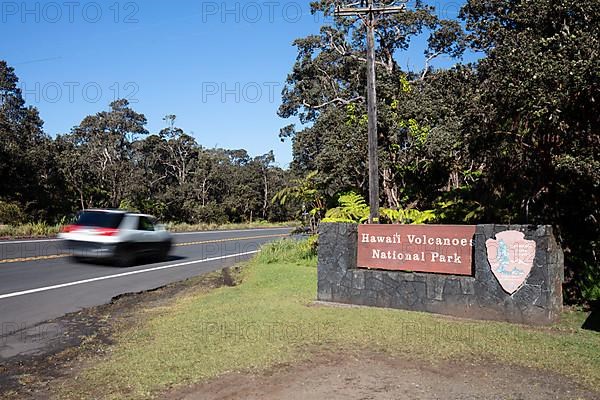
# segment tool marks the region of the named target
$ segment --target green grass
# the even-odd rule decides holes
[[[237,287],[220,288],[208,293],[192,295],[178,299],[169,307],[151,313],[142,326],[120,333],[109,357],[89,362],[93,366],[82,371],[76,380],[71,379],[60,389],[59,398],[148,398],[170,387],[195,383],[228,372],[262,370],[284,362],[292,362],[309,358],[312,351],[357,352],[362,350],[379,351],[406,358],[433,362],[454,359],[464,362],[493,361],[557,372],[593,389],[600,389],[600,334],[579,329],[584,317],[583,313],[569,313],[559,325],[547,328],[531,328],[504,323],[463,320],[428,314],[386,309],[322,307],[312,305],[316,291],[316,277],[315,258],[305,251],[307,245],[301,242],[283,241],[268,246],[245,270],[243,283]]]

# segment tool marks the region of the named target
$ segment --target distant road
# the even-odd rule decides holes
[[[251,257],[263,244],[288,235],[292,228],[277,228],[228,231],[215,231],[175,234],[170,260],[162,263],[138,265],[130,268],[118,268],[106,265],[72,263],[61,248],[61,241],[56,239],[0,241],[0,327],[15,326],[31,327],[42,322],[89,307],[109,303],[113,297],[123,294],[148,290],[224,268]]]

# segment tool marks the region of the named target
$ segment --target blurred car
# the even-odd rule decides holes
[[[120,210],[95,209],[82,211],[78,214],[74,223],[64,227],[58,237],[66,241],[64,245],[75,261],[87,259],[103,259],[108,260],[119,266],[132,266],[140,257],[153,257],[162,261],[167,258],[172,245],[172,235],[150,215],[132,213]]]

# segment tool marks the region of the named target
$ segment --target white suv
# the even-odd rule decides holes
[[[65,240],[65,247],[75,260],[92,259],[105,259],[113,261],[118,266],[131,266],[139,257],[148,256],[158,257],[161,261],[166,259],[171,248],[172,242],[172,235],[161,225],[156,223],[155,218],[149,215],[126,212],[121,210],[112,210],[97,209],[93,210],[86,210],[79,213],[74,223],[64,227],[58,237]]]

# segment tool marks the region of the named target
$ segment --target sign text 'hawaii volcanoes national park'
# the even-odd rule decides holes
[[[446,225],[358,225],[358,268],[364,268],[462,275],[472,275],[472,257],[476,227],[463,225],[458,226]]]

